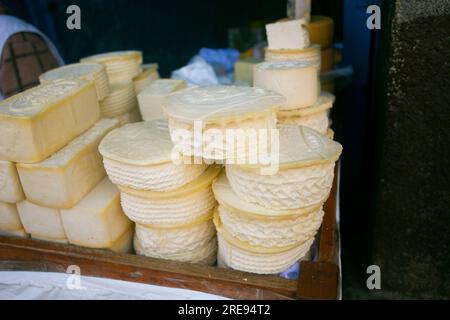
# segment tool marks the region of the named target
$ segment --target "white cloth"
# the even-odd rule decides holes
[[[38,30],[38,29],[22,20],[12,16],[0,14],[0,55],[3,50],[3,48],[8,38],[17,33],[22,32],[29,32],[37,34],[41,36],[44,40],[55,58],[60,65],[64,65],[64,62],[58,51],[54,45],[47,36]],[[3,99],[0,93],[0,100]]]
[[[0,299],[5,300],[48,300],[52,299],[63,300],[80,300],[84,299],[95,300],[136,300],[140,299],[157,300],[222,300],[226,298],[210,294],[184,289],[172,288],[110,279],[84,276],[80,276],[79,287],[73,285],[74,283],[71,278],[74,275],[62,273],[9,271],[4,271],[0,273]]]

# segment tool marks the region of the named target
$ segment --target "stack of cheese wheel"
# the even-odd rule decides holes
[[[76,63],[54,69],[47,72],[39,76],[40,83],[46,83],[51,81],[69,79],[81,79],[88,80],[93,82],[97,93],[98,100],[100,101],[104,99],[110,92],[110,88],[108,79],[105,68],[103,65],[96,63]]]
[[[287,103],[283,106],[277,115],[279,124],[298,124],[309,127],[329,136],[333,137],[328,114],[334,102],[334,96],[326,92],[320,93],[319,67],[321,64],[320,45],[316,44],[310,45],[309,34],[304,20],[290,20],[266,25],[267,35],[269,46],[266,50],[265,62],[254,66],[254,86],[276,91],[281,94],[287,99]]]
[[[252,156],[258,158],[263,150],[260,146],[265,145],[270,148],[270,131],[276,128],[276,113],[285,102],[281,95],[259,88],[231,86],[212,86],[187,89],[170,94],[163,109],[165,113],[169,118],[169,124],[172,141],[182,154],[190,156],[202,157],[210,161],[227,162],[247,161]]]
[[[333,182],[335,162],[339,159],[342,148],[340,144],[309,128],[296,125],[285,125],[279,127],[279,162],[271,164],[270,170],[263,170],[262,165],[236,164],[226,166],[226,176],[219,179],[214,186],[214,193],[219,202],[218,214],[215,219],[219,244],[219,260],[226,266],[237,269],[257,273],[280,273],[307,254],[314,240],[315,235],[321,224],[323,213],[322,206],[328,197]]]
[[[70,66],[76,72],[61,72],[70,75],[70,79],[58,80],[45,80],[43,84],[0,102],[0,155],[1,173],[5,178],[5,183],[0,189],[0,199],[8,205],[0,205],[0,229],[10,234],[23,235],[30,234],[33,238],[50,241],[76,244],[96,248],[106,248],[123,251],[131,251],[131,242],[133,229],[130,222],[123,213],[120,206],[118,189],[108,180],[102,164],[102,160],[97,148],[103,136],[118,125],[118,120],[100,118],[96,80],[83,80],[88,73],[86,69]],[[88,66],[88,71],[99,70],[97,66]]]
[[[121,125],[131,122],[136,122],[141,120],[141,118],[137,103],[137,97],[135,87],[135,79],[139,77],[145,80],[145,83],[153,81],[157,72],[155,68],[150,68],[148,72],[143,72],[142,67],[142,52],[138,51],[118,51],[94,55],[81,59],[81,63],[95,63],[102,64],[105,68],[108,77],[111,90],[110,94],[105,97],[100,103],[101,116],[107,118],[113,118],[118,119]],[[143,84],[139,80],[137,83]]]
[[[137,224],[134,244],[137,254],[166,259],[207,264],[215,263],[216,258],[217,245],[212,218],[215,202],[211,188],[212,181],[220,173],[220,168],[214,167],[209,168],[203,163],[195,164],[192,159],[180,157],[178,162],[174,160],[173,145],[170,138],[167,120],[161,119],[126,125],[113,131],[104,138],[99,147],[100,152],[104,158],[104,165],[109,177],[120,188],[122,207],[126,215]]]
[[[143,71],[134,77],[133,78],[133,83],[136,94],[139,94],[143,89],[149,85],[154,81],[160,78],[159,76],[158,69],[158,64],[156,63],[152,63],[150,64],[146,64],[142,65],[142,67]]]

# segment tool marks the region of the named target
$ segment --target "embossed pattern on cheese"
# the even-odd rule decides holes
[[[93,84],[85,80],[59,80],[32,88],[0,102],[0,157],[4,160],[8,160],[13,162],[32,163],[43,160],[61,148],[74,138],[94,124],[99,117],[99,109],[96,92]]]

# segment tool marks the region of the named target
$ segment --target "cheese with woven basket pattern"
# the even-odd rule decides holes
[[[315,205],[300,209],[278,210],[269,209],[256,204],[243,201],[233,190],[229,184],[225,174],[223,174],[213,183],[213,188],[214,194],[219,204],[217,211],[224,229],[232,236],[240,241],[245,242],[251,245],[269,248],[281,248],[296,245],[300,245],[304,242],[314,237],[322,222],[323,214],[322,204]]]
[[[111,93],[100,102],[100,109],[102,117],[113,118],[122,115],[131,111],[137,107],[137,100],[135,91],[132,83],[120,83],[111,86]]]
[[[90,82],[85,80],[59,80],[37,86],[0,102],[0,159],[14,162],[29,163],[39,162],[51,155],[94,124],[99,117],[99,107],[94,85]]]
[[[210,86],[208,87],[199,87],[186,89],[172,94],[168,97],[167,102],[163,108],[165,113],[169,118],[170,133],[172,140],[181,153],[213,160],[225,160],[229,162],[234,159],[246,158],[250,150],[261,151],[255,147],[263,143],[270,145],[270,131],[276,127],[276,113],[281,105],[285,102],[284,98],[278,94],[259,88],[231,86]],[[245,144],[235,143],[235,138],[245,140]]]
[[[137,190],[120,186],[122,207],[125,213],[132,221],[152,227],[176,227],[191,223],[211,214],[216,204],[211,187],[213,181],[221,171],[221,167],[217,166],[210,166],[202,175],[185,185],[175,190],[162,192],[156,191]]]
[[[15,164],[8,161],[4,161],[0,160],[0,201],[10,203],[16,203],[24,199],[24,195]]]
[[[332,140],[312,129],[296,125],[284,125],[279,128],[279,155],[271,165],[275,169],[261,174],[261,166],[247,164],[226,166],[226,172],[228,180],[235,193],[245,201],[258,204],[271,209],[291,209],[302,208],[323,203],[328,197],[334,177],[334,166],[342,151],[342,147],[339,143]]]
[[[45,207],[60,208],[71,208],[104,178],[105,172],[102,162],[102,158],[98,150],[98,146],[102,138],[110,131],[118,126],[118,121],[113,119],[101,119],[93,126],[50,157],[40,162],[32,164],[17,164],[19,174],[27,199],[34,203]]]
[[[160,119],[151,121],[128,124],[112,131],[100,143],[99,150],[103,157],[104,166],[109,177],[113,183],[117,185],[134,189],[164,191],[176,189],[198,177],[206,168],[206,164],[185,164],[184,159],[180,159],[180,162],[173,162],[172,157],[173,145],[170,139],[167,120]]]
[[[217,244],[215,228],[212,222],[212,213],[196,222],[179,227],[171,228],[164,228],[150,227],[138,224],[136,226],[134,245],[137,254],[156,258],[195,263],[210,265],[215,263],[217,255]]]
[[[282,272],[307,255],[314,240],[314,238],[309,239],[299,245],[289,246],[278,248],[270,248],[252,245],[246,242],[241,241],[231,235],[223,226],[219,216],[217,214],[214,218],[214,222],[217,231],[218,245],[218,259],[226,266],[234,269],[253,273],[264,274],[273,274]]]
[[[72,209],[61,209],[60,212],[63,225],[67,238],[71,244],[94,248],[109,248],[132,226],[132,222],[125,216],[120,205],[120,193],[116,186],[111,183],[107,177],[106,177],[80,201]]]
[[[58,240],[66,240],[66,235],[62,223],[60,213],[58,209],[45,207],[37,205],[29,201],[25,200],[17,204],[18,212],[24,228],[27,233],[31,234],[32,237],[37,237]]]
[[[276,92],[282,95],[286,100],[285,104],[279,110],[287,110],[307,107],[313,105],[316,101],[320,93],[319,66],[317,63],[309,61],[278,61],[274,62],[265,62],[255,65],[253,79],[253,86]]]
[[[110,92],[110,88],[108,79],[105,68],[103,65],[96,63],[76,63],[53,69],[44,73],[39,76],[40,83],[47,83],[51,81],[59,80],[74,79],[81,79],[93,82],[97,94],[98,100],[104,99]]]
[[[111,84],[119,83],[128,82],[132,83],[132,79],[136,76],[140,74],[142,71],[141,65],[143,60],[141,51],[134,51],[119,51],[99,54],[86,57],[79,61],[84,62],[99,63],[105,66],[108,77]]]
[[[278,120],[278,125],[289,124],[295,124],[305,126],[313,129],[323,134],[327,134],[329,127],[330,123],[328,113],[332,107],[335,99],[331,93],[326,92],[322,92],[315,104],[309,107],[296,109],[279,111],[277,114]]]

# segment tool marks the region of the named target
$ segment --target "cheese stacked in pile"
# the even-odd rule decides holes
[[[100,141],[106,133],[118,126],[118,121],[111,119],[99,120],[100,114],[98,98],[105,90],[102,73],[103,67],[98,65],[73,65],[42,76],[43,84],[0,102],[0,176],[0,230],[6,233],[25,236],[29,234],[34,238],[51,241],[76,244],[89,247],[129,251],[131,247],[132,232],[131,223],[122,212],[119,201],[119,192],[105,176],[101,158],[97,149]]]
[[[297,124],[312,128],[331,137],[334,135],[329,127],[330,123],[328,113],[334,101],[334,97],[328,93],[320,93],[320,85],[319,74],[321,61],[320,46],[314,44],[310,46],[309,35],[305,21],[301,19],[274,23],[266,25],[267,35],[269,46],[266,50],[265,62],[259,64],[254,67],[254,86],[275,91],[283,95],[287,101],[278,114],[278,124]]]
[[[135,248],[138,254],[165,259],[210,264],[214,263],[216,259],[217,243],[212,218],[215,202],[211,188],[212,181],[221,170],[217,167],[208,167],[204,163],[192,164],[191,159],[180,157],[180,162],[174,161],[173,145],[170,138],[167,120],[161,119],[126,125],[109,133],[101,142],[99,149],[104,158],[104,165],[109,177],[120,188],[122,207],[126,215],[136,223]],[[190,160],[186,165],[183,160]]]
[[[333,182],[335,161],[339,158],[342,146],[312,129],[296,125],[284,125],[279,127],[279,154],[274,158],[279,162],[271,164],[271,169],[259,164],[226,164],[226,177],[221,177],[214,185],[214,192],[219,205],[215,222],[218,234],[219,248],[219,260],[223,265],[245,271],[259,273],[280,273],[300,259],[305,258],[314,240],[315,235],[321,224],[323,213],[322,205],[328,197]]]
[[[142,64],[142,52],[138,51],[119,51],[115,52],[105,53],[91,56],[81,59],[81,63],[94,63],[103,65],[107,75],[111,92],[100,101],[101,116],[105,118],[113,118],[118,119],[121,125],[128,123],[141,121],[141,116],[137,104],[137,92],[150,83],[159,77],[157,69],[157,65],[147,65],[145,71]]]

